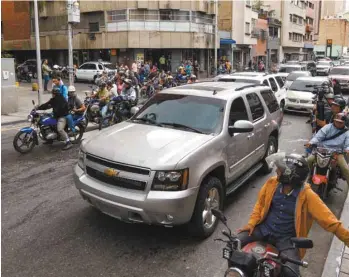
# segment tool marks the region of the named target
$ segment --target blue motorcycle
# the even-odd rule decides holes
[[[13,145],[16,151],[23,154],[31,152],[35,145],[39,145],[39,138],[47,142],[51,141],[60,140],[60,137],[57,131],[57,119],[54,118],[51,113],[38,113],[34,107],[28,116],[28,120],[31,124],[31,126],[22,128],[15,136],[13,141]],[[75,127],[75,133],[66,125],[65,129],[72,143],[76,144],[80,142],[83,136],[83,134],[86,128],[86,123],[83,115],[73,115],[73,120]],[[36,102],[32,101],[34,106]]]

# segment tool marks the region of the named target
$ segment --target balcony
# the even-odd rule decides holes
[[[313,25],[309,24],[306,24],[305,31],[308,33],[312,32],[314,28]]]
[[[281,21],[278,19],[269,17],[267,20],[268,20],[268,24],[270,25],[277,26],[281,26]]]
[[[257,40],[260,36],[260,30],[257,28],[253,28],[251,33],[251,37],[253,38],[257,38]]]

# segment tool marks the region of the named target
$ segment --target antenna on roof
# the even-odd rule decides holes
[[[217,93],[217,91],[215,89],[213,92],[213,95],[216,95]]]

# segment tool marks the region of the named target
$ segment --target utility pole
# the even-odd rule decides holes
[[[266,36],[266,70],[269,71],[269,62],[270,64],[269,59],[269,30],[268,28],[265,32],[266,34],[265,38]]]
[[[42,101],[42,77],[41,60],[40,43],[40,39],[39,24],[38,5],[37,0],[34,0],[34,6],[35,26],[35,30],[36,46],[36,50],[37,68],[38,88],[38,104],[40,105]]]
[[[214,65],[215,73],[217,76],[217,47],[218,31],[218,0],[215,0],[215,38],[214,59]]]
[[[68,22],[68,57],[69,63],[68,67],[69,71],[69,84],[70,86],[74,85],[74,75],[73,56],[73,36],[72,27],[73,23],[79,23],[80,21],[80,13],[79,4],[77,0],[67,0],[67,4]]]
[[[69,74],[69,86],[73,86],[74,84],[74,77],[73,56],[73,46],[72,35],[73,37],[72,30],[72,23],[68,23],[68,56],[69,60],[68,64],[69,68],[68,70]]]

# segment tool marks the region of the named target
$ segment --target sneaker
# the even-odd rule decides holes
[[[71,148],[73,147],[71,146],[73,146],[71,142],[67,142],[63,148],[62,150],[67,150]]]

